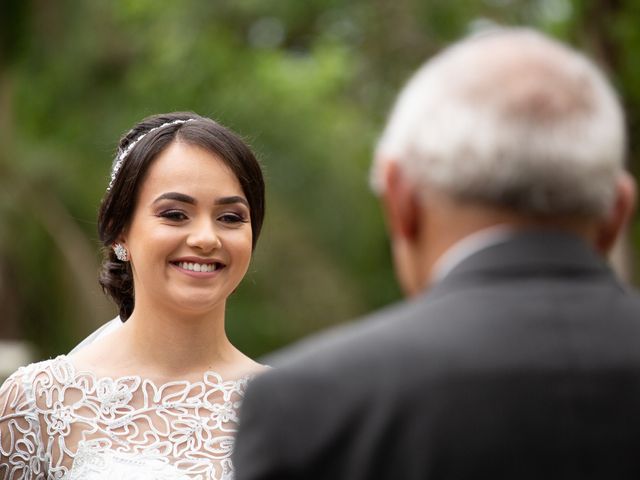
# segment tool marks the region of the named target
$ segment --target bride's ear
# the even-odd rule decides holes
[[[130,259],[129,247],[126,238],[126,233],[123,231],[116,239],[112,244],[111,247],[117,258],[122,261],[129,261]]]
[[[596,247],[603,255],[607,255],[613,247],[616,241],[629,222],[635,210],[637,192],[635,179],[625,170],[618,178],[616,182],[616,192],[614,201],[610,211],[598,226],[596,241]]]

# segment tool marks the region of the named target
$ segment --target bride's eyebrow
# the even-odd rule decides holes
[[[197,200],[189,195],[177,192],[167,192],[158,196],[151,204],[155,204],[162,200],[169,199],[193,205],[197,205]],[[249,208],[248,200],[241,196],[227,196],[218,198],[214,201],[214,205],[227,205],[240,203]]]
[[[244,197],[240,196],[229,196],[227,197],[221,197],[215,200],[214,204],[217,205],[226,205],[239,203],[245,205],[249,209],[249,205],[247,201]]]
[[[188,195],[182,193],[176,192],[168,192],[160,195],[151,203],[154,204],[160,201],[165,199],[174,200],[185,203],[194,205],[197,203],[196,199]]]

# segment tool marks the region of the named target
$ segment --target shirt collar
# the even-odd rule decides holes
[[[439,257],[431,271],[432,284],[439,282],[444,278],[457,266],[466,259],[476,253],[486,248],[505,241],[514,234],[514,228],[503,224],[486,228],[475,232],[461,239],[448,249]]]

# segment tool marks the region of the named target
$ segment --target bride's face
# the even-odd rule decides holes
[[[157,305],[187,313],[202,314],[217,308],[224,308],[225,300],[237,286],[247,271],[252,251],[252,236],[249,206],[237,177],[222,160],[205,149],[175,141],[161,153],[151,166],[141,186],[130,226],[122,236],[122,241],[128,249],[134,280],[136,310],[144,305]]]

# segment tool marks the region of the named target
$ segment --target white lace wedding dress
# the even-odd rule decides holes
[[[0,479],[5,480],[108,480],[227,480],[233,478],[233,468],[230,460],[238,419],[238,411],[249,377],[233,380],[224,380],[215,372],[207,372],[199,382],[178,381],[157,385],[146,379],[134,376],[116,378],[98,377],[90,373],[76,370],[67,356],[60,356],[52,360],[32,364],[17,371],[0,387]]]

